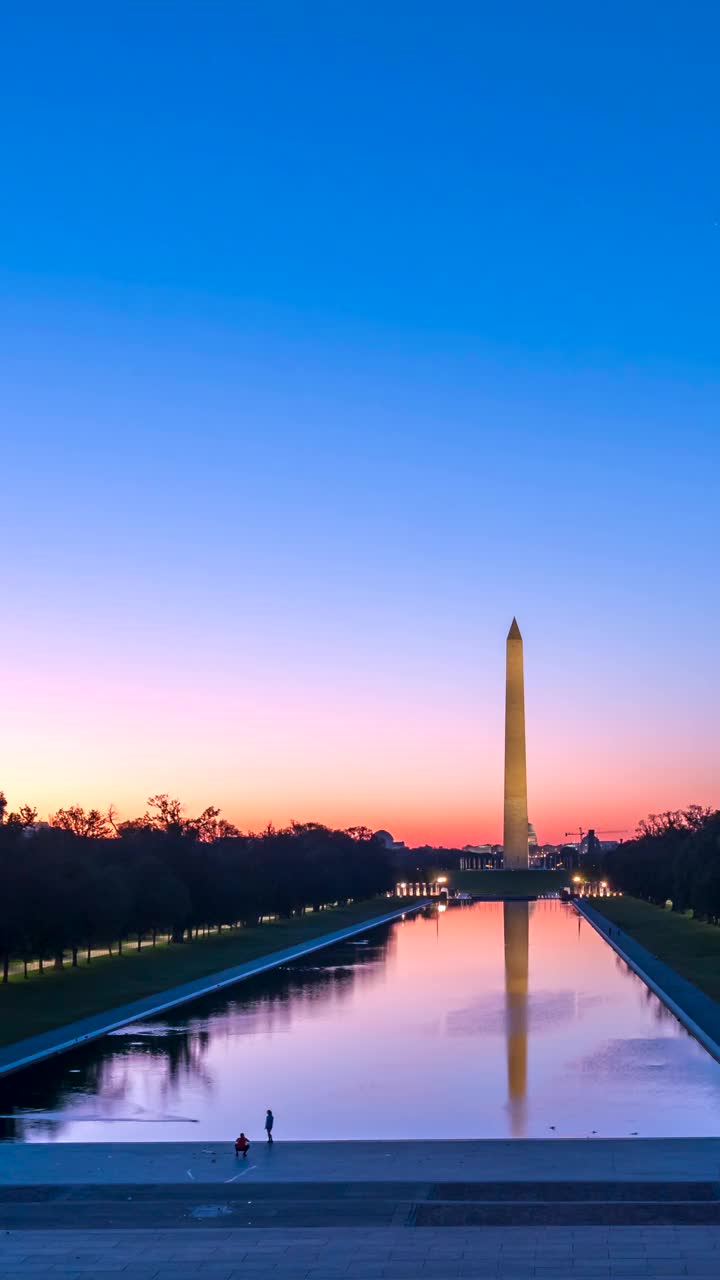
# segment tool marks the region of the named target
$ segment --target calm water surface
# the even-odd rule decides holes
[[[78,1141],[215,1140],[233,1138],[240,1127],[260,1138],[266,1107],[275,1110],[277,1139],[519,1137],[720,1135],[720,1068],[571,906],[555,900],[535,903],[477,904],[405,920],[367,933],[367,945],[347,942],[169,1014],[127,1027],[73,1053],[8,1079],[0,1089],[1,1133],[6,1139]]]

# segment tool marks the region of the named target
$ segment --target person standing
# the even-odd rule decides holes
[[[272,1110],[268,1109],[266,1114],[265,1123],[265,1127],[268,1143],[272,1143],[273,1141],[272,1131],[274,1123],[274,1116]]]

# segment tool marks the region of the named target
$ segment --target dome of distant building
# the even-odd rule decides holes
[[[406,847],[404,842],[400,841],[395,841],[391,833],[385,830],[381,829],[373,833],[374,837],[382,843],[387,849],[403,849]]]
[[[538,845],[538,840],[537,835],[533,824],[530,821],[528,824],[528,841],[530,845]]]

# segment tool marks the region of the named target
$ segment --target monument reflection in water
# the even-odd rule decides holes
[[[528,1055],[528,991],[529,969],[529,903],[518,901],[503,903],[506,1015],[508,1095],[512,1136],[524,1136],[526,1131],[526,1110]]]
[[[6,1138],[48,1141],[228,1141],[241,1129],[260,1138],[267,1106],[275,1112],[279,1156],[282,1140],[553,1137],[720,1136],[720,1068],[574,908],[556,899],[536,902],[483,902],[405,919],[158,1018],[123,1028],[94,1044],[7,1079],[0,1091]]]

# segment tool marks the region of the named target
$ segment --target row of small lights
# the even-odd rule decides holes
[[[410,882],[414,884],[418,884],[422,883],[427,884],[443,884],[447,883],[448,877],[446,876],[438,876],[435,881],[424,881]],[[400,882],[398,887],[402,889],[407,888],[407,882]]]
[[[432,883],[443,884],[447,883],[448,877],[446,876],[438,876],[434,882],[425,881],[411,882],[414,883]],[[584,882],[582,876],[577,875],[572,878],[574,883],[579,884]],[[608,883],[604,880],[600,882],[600,888],[608,888]],[[400,882],[399,887],[403,889],[407,887],[407,882]]]
[[[434,882],[422,881],[416,882],[412,882],[413,884],[418,883],[444,885],[448,880],[448,876],[438,876]],[[579,885],[585,883],[583,877],[579,875],[574,875],[572,879],[573,884]],[[599,887],[604,890],[608,888],[608,882],[604,880],[599,882]],[[398,887],[404,891],[408,886],[408,882],[400,882]]]

